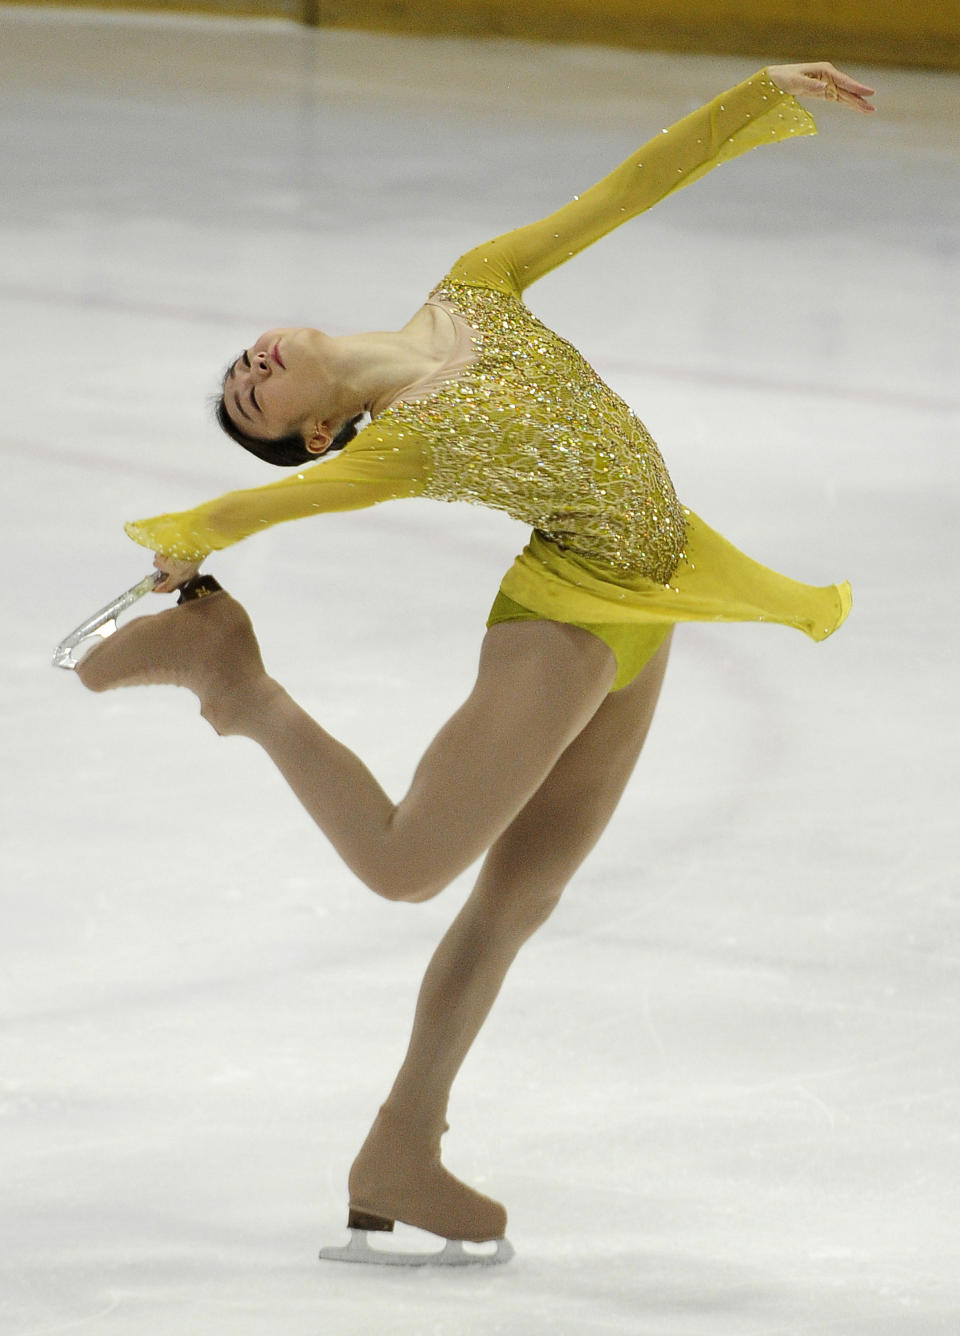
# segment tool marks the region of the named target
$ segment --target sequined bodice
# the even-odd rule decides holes
[[[225,494],[190,509],[127,523],[129,537],[154,551],[192,561],[287,520],[418,496],[466,501],[503,510],[550,539],[536,565],[541,583],[515,585],[516,600],[538,611],[549,564],[556,561],[562,592],[549,609],[583,607],[586,581],[617,586],[617,607],[625,585],[619,574],[639,577],[645,599],[665,595],[672,608],[680,574],[689,577],[692,560],[681,565],[689,530],[660,453],[645,427],[568,343],[541,324],[521,301],[525,289],[621,225],[725,162],[758,147],[817,131],[812,117],[764,69],[652,137],[606,176],[548,216],[493,238],[460,256],[432,296],[450,312],[458,336],[446,362],[406,389],[332,460],[323,460],[268,485]],[[607,611],[607,596],[599,594],[587,612]]]
[[[520,299],[491,289],[445,281],[431,296],[447,304],[475,330],[476,361],[425,398],[397,401],[378,421],[390,420],[415,431],[428,443],[430,456],[423,494],[434,499],[470,502],[500,509],[532,526],[566,550],[666,584],[683,555],[684,525],[682,511],[660,452],[642,423],[570,344],[539,322]]]

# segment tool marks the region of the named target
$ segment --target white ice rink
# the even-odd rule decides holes
[[[674,196],[529,291],[531,308],[580,347],[651,428],[685,502],[756,558],[810,583],[852,580],[856,607],[844,630],[821,646],[779,626],[681,626],[653,735],[616,819],[551,921],[523,952],[453,1094],[446,1162],[508,1206],[516,1261],[492,1272],[369,1271],[316,1262],[319,1246],[345,1240],[346,1172],[401,1058],[422,968],[468,889],[468,877],[428,905],[389,905],[351,878],[253,743],[214,736],[188,693],[159,688],[94,697],[49,661],[59,637],[150,567],[120,524],[278,476],[220,436],[207,408],[224,365],[271,324],[314,324],[334,333],[402,325],[462,250],[557,207],[666,125],[765,64],[831,56],[830,51],[754,51],[739,59],[306,31],[293,26],[17,9],[0,11],[3,548],[3,865],[0,913],[0,1328],[3,1336],[555,1336],[923,1336],[960,1331],[960,882],[958,875],[958,204],[958,76],[842,65],[878,89],[873,119],[814,104],[821,135],[753,152]],[[251,611],[269,668],[399,796],[423,748],[470,686],[486,611],[525,531],[501,514],[418,501],[279,527],[207,563]]]

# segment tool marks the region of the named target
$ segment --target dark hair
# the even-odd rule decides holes
[[[291,467],[317,461],[319,455],[308,450],[301,433],[293,433],[274,439],[263,439],[249,436],[236,425],[227,413],[222,393],[215,404],[215,416],[220,427],[230,438],[265,462],[282,467]],[[357,435],[359,423],[364,414],[359,414],[344,424],[323,455],[342,449]]]

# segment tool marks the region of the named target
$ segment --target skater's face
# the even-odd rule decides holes
[[[324,346],[328,340],[321,331],[308,328],[278,328],[267,331],[232,363],[223,381],[224,406],[231,420],[244,434],[269,441],[300,430],[308,442],[319,418],[323,417],[321,405],[325,375]]]

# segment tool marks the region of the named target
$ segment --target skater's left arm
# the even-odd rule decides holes
[[[519,296],[526,287],[623,223],[648,210],[659,201],[700,179],[715,167],[756,147],[792,137],[818,134],[816,121],[795,99],[800,96],[825,98],[870,111],[864,97],[873,91],[824,62],[804,65],[766,67],[658,134],[601,181],[546,218],[493,239],[461,257],[448,275],[450,279]]]
[[[792,136],[817,134],[815,120],[763,69],[657,134],[600,181],[549,216],[491,240],[460,258],[449,275],[452,280],[492,287],[516,296],[532,283],[625,222],[641,214],[676,191],[691,184],[718,165],[762,144]]]

